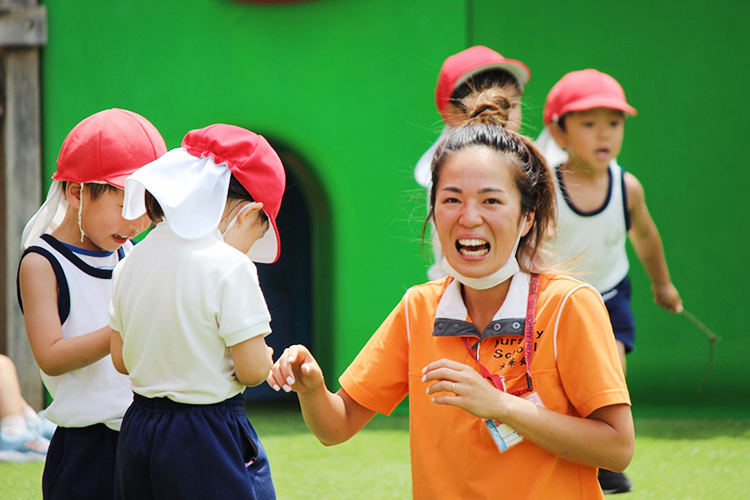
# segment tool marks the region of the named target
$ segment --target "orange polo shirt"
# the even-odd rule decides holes
[[[434,404],[426,393],[428,384],[421,381],[423,367],[435,360],[449,358],[480,370],[476,361],[468,352],[461,337],[472,329],[477,337],[480,333],[470,323],[458,284],[450,277],[411,288],[341,377],[340,384],[355,401],[373,411],[389,415],[408,393],[410,414],[410,441],[414,499],[603,499],[597,479],[597,469],[564,460],[526,440],[502,453],[498,451],[483,420],[459,408]],[[535,341],[530,370],[534,388],[546,408],[567,415],[586,417],[599,408],[616,404],[631,404],[606,309],[596,291],[574,279],[560,275],[541,275],[539,281],[535,321]],[[481,336],[480,361],[492,373],[504,375],[509,393],[526,386],[523,334],[530,275],[518,272],[513,279],[505,302]]]

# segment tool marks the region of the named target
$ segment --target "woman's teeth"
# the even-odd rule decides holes
[[[471,256],[481,256],[487,254],[490,249],[490,245],[486,240],[480,239],[459,239],[457,242],[457,249],[462,255]]]

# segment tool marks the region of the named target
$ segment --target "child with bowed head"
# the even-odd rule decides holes
[[[123,213],[126,219],[136,219],[146,213],[156,227],[115,270],[110,314],[112,357],[117,369],[130,377],[135,398],[124,418],[117,456],[115,489],[117,499],[190,499],[225,498],[274,499],[275,491],[266,452],[243,410],[245,388],[264,382],[272,365],[271,351],[264,339],[271,332],[270,315],[259,285],[255,262],[272,263],[279,258],[280,244],[276,221],[285,187],[285,171],[277,154],[262,136],[236,126],[217,124],[189,132],[180,146],[140,170],[126,181]]]
[[[166,150],[164,140],[154,126],[141,115],[121,109],[108,109],[88,117],[75,126],[63,142],[47,200],[24,228],[22,238],[23,252],[18,272],[18,300],[24,315],[27,334],[34,357],[41,370],[42,379],[53,400],[43,415],[57,425],[49,447],[42,480],[43,498],[48,499],[105,499],[114,497],[114,465],[118,434],[123,416],[132,399],[128,378],[114,370],[110,356],[108,316],[112,270],[134,247],[131,239],[147,228],[146,216],[128,220],[121,217],[125,178],[144,165],[160,157]]]

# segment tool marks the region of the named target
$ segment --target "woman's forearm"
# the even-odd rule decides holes
[[[345,442],[360,430],[371,420],[375,413],[356,403],[343,389],[334,394],[327,389],[325,384],[320,384],[315,390],[306,392],[300,393],[299,398],[304,420],[310,429],[324,445],[329,446]]]
[[[507,406],[508,408],[501,419],[525,438],[555,455],[569,461],[586,465],[606,468],[615,471],[623,471],[632,459],[634,447],[634,429],[629,406],[622,404],[600,408],[587,418],[576,417],[557,413],[515,396]]]

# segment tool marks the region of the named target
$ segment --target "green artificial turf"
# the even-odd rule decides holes
[[[325,499],[329,500],[380,499],[411,499],[408,441],[408,420],[406,416],[378,417],[349,442],[330,448],[323,447],[308,431],[296,407],[263,406],[248,412],[268,452],[279,499]],[[743,499],[750,498],[750,418],[686,417],[670,416],[645,416],[636,418],[636,450],[634,459],[627,472],[634,484],[634,492],[607,497],[616,500],[684,500]],[[0,466],[0,500],[40,500],[42,463],[12,464],[3,462]]]

